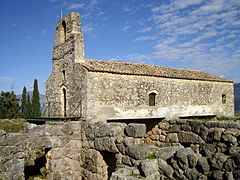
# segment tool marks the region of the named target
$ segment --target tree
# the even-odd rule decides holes
[[[32,105],[29,93],[27,93],[26,107],[26,119],[28,117],[32,117]]]
[[[13,91],[11,92],[3,92],[2,90],[0,97],[0,118],[2,119],[6,119],[17,118],[21,116],[20,109],[18,101],[19,103],[19,101]]]
[[[27,94],[26,90],[27,91],[25,86],[24,86],[22,94],[21,105],[21,109],[22,115],[25,119],[27,116],[27,96],[26,92]]]
[[[33,117],[39,117],[41,115],[40,110],[40,101],[38,88],[38,84],[36,78],[34,81],[34,86],[32,100],[32,107]]]

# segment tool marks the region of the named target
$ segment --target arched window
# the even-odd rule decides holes
[[[64,21],[62,21],[62,25],[64,33],[64,41],[66,41],[66,22]]]
[[[66,117],[66,90],[64,87],[62,91],[63,91],[63,109],[64,113],[63,111],[64,115],[63,113],[64,117]]]
[[[226,94],[222,94],[222,103],[225,104],[227,100],[225,99],[227,99]]]
[[[149,106],[155,106],[155,105],[156,101],[155,103],[156,99],[156,93],[153,92],[149,94]]]

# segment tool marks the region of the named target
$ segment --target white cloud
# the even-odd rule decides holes
[[[122,28],[123,31],[127,31],[130,27],[131,26],[127,25]]]
[[[75,9],[79,9],[83,7],[84,7],[84,3],[76,3],[68,5],[68,9],[70,10]]]
[[[132,10],[128,7],[124,7],[121,9],[125,12],[130,12]]]
[[[152,28],[150,27],[146,27],[140,30],[138,31],[142,33],[146,32],[150,32]]]
[[[88,25],[85,25],[82,30],[84,31],[82,32],[89,32],[94,30],[94,28]]]
[[[13,81],[15,79],[13,77],[7,76],[0,76],[0,82],[6,82]]]
[[[136,37],[135,40],[136,41],[141,41],[150,40],[154,40],[158,38],[155,36],[138,36],[140,37]]]
[[[98,0],[91,0],[90,2],[90,6],[94,6],[94,5],[98,4]]]

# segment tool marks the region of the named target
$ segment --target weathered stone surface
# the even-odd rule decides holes
[[[195,168],[196,165],[198,160],[197,156],[193,154],[189,154],[187,155],[189,167],[191,168]]]
[[[233,173],[231,172],[225,172],[223,178],[227,180],[234,180]]]
[[[240,177],[240,170],[234,170],[233,173],[233,175],[235,179],[239,179]]]
[[[146,177],[145,180],[161,180],[165,179],[165,177],[159,174],[161,173],[157,172],[151,175]]]
[[[118,153],[118,150],[115,144],[113,139],[108,137],[102,137],[104,138],[99,138],[95,139],[94,144],[95,144],[95,148],[98,150],[112,152],[116,153],[117,151]]]
[[[205,142],[199,137],[199,136],[191,132],[180,132],[178,135],[179,142],[182,143],[193,143],[197,144]]]
[[[227,171],[232,172],[237,166],[235,164],[234,160],[230,158],[225,162],[224,167]]]
[[[201,145],[203,146],[201,150],[201,152],[204,156],[209,157],[211,157],[216,151],[215,145],[211,144],[205,144]]]
[[[211,164],[214,168],[219,169],[221,170],[223,166],[223,165],[227,160],[228,158],[229,157],[222,153],[215,153],[215,154],[211,160]]]
[[[138,169],[136,168],[119,168],[117,171],[113,172],[111,178],[110,176],[110,180],[138,180],[137,176],[138,174],[140,177],[140,173]]]
[[[210,168],[208,162],[206,158],[200,158],[200,160],[199,158],[196,166],[196,168],[200,173],[207,174],[209,172]]]
[[[156,153],[156,157],[162,159],[166,161],[168,159],[173,156],[175,152],[183,148],[182,146],[172,146],[170,147],[164,147],[159,149],[157,155]]]
[[[137,124],[131,123],[127,125],[125,129],[126,133],[127,136],[134,137],[141,137],[145,136],[146,132],[146,125],[144,124]]]
[[[186,169],[185,174],[185,176],[188,178],[186,179],[196,180],[199,173],[198,172],[195,168],[191,169]]]
[[[127,155],[128,155],[133,158],[139,160],[144,158],[151,154],[151,153],[156,152],[160,149],[159,148],[153,145],[144,144],[142,145],[136,145],[129,147],[127,147],[126,151]]]
[[[160,172],[163,172],[161,173],[165,175],[169,178],[173,178],[173,174],[174,172],[173,168],[169,165],[168,166],[167,162],[162,159],[158,159],[158,161]]]
[[[237,155],[240,151],[240,147],[233,146],[235,147],[231,147],[228,149],[228,153],[231,155]]]
[[[6,134],[6,132],[4,130],[0,129],[0,137]]]
[[[223,133],[225,129],[223,128],[214,128],[213,135],[213,139],[217,141],[220,141],[221,139],[222,131]]]
[[[220,170],[214,170],[212,173],[212,177],[217,180],[222,180],[223,178],[223,176],[224,172]]]
[[[174,157],[178,162],[179,167],[183,169],[186,169],[188,166],[188,154],[194,154],[193,150],[190,148],[183,148],[185,149],[181,149],[176,152],[174,156]]]
[[[173,126],[172,124],[168,130],[170,133],[177,133],[181,132],[180,126],[175,124]]]
[[[141,173],[142,171],[145,176],[149,176],[157,172],[158,172],[159,168],[158,164],[158,160],[156,159],[143,159],[145,160],[141,161],[140,165]]]
[[[199,173],[197,177],[197,180],[207,180],[208,179],[206,175]]]
[[[163,130],[168,130],[170,126],[168,122],[160,122],[158,125],[159,128]]]
[[[178,137],[177,133],[171,133],[166,136],[166,141],[165,139],[166,142],[177,143],[178,141]]]

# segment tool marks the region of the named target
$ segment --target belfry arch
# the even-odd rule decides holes
[[[62,21],[62,24],[64,36],[64,43],[66,40],[66,22],[64,21]]]

